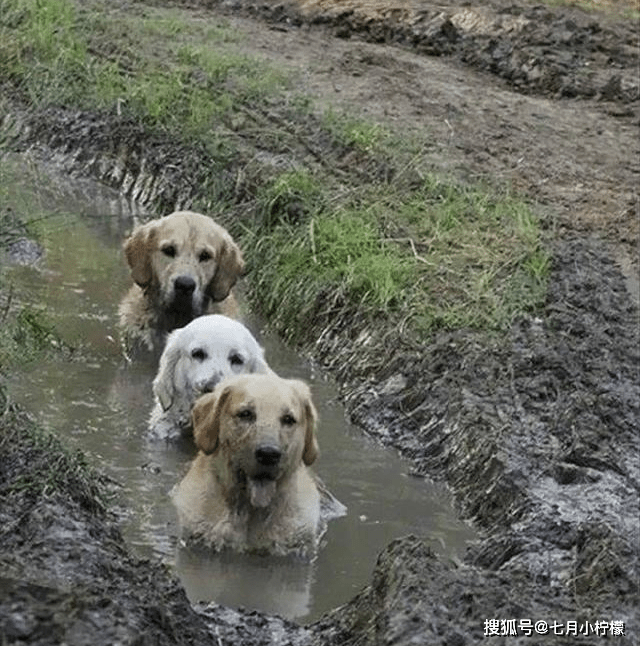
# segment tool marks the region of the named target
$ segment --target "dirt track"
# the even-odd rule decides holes
[[[637,256],[638,236],[637,188],[640,177],[638,131],[638,24],[628,23],[601,24],[593,15],[574,10],[553,11],[540,6],[515,8],[511,3],[494,2],[480,8],[412,2],[400,3],[402,11],[381,9],[386,3],[299,2],[302,16],[330,30],[288,26],[297,19],[283,12],[281,3],[269,12],[261,4],[261,12],[272,18],[274,26],[269,32],[254,31],[250,23],[239,23],[250,31],[255,50],[306,72],[306,87],[322,101],[354,109],[357,105],[362,114],[401,129],[418,129],[425,138],[424,151],[435,166],[464,177],[500,179],[549,208],[549,228],[596,233],[624,246],[631,257]],[[380,41],[394,45],[380,47]]]
[[[178,588],[160,572],[128,558],[113,529],[101,549],[86,555],[88,576],[81,583],[90,592],[81,604],[65,586],[36,587],[32,570],[11,579],[1,607],[8,643],[58,643],[26,621],[38,614],[72,644],[86,643],[81,633],[93,620],[94,643],[153,643],[201,643],[217,638],[220,643],[392,644],[468,644],[482,641],[484,619],[513,617],[566,622],[625,621],[627,635],[613,638],[615,643],[638,644],[640,437],[638,326],[638,227],[639,145],[638,22],[574,9],[494,2],[481,9],[407,2],[392,12],[379,3],[305,2],[291,5],[237,1],[189,4],[205,17],[219,11],[250,37],[251,53],[302,72],[300,84],[322,105],[345,106],[400,129],[414,129],[424,140],[424,153],[434,167],[462,178],[484,178],[503,182],[540,203],[554,260],[550,292],[541,316],[519,320],[500,342],[464,332],[440,335],[427,346],[416,347],[359,327],[359,321],[335,321],[310,342],[313,354],[340,382],[350,417],[382,442],[399,447],[415,473],[449,482],[463,515],[475,521],[483,537],[459,567],[436,559],[415,537],[397,541],[381,556],[370,586],[348,604],[306,630],[279,620],[214,607],[195,616]],[[76,502],[62,514],[36,511],[48,521],[16,528],[8,572],[15,572],[20,557],[35,549],[47,568],[73,577],[74,563],[56,544],[55,516],[77,518],[77,541],[85,540],[85,525],[102,524]],[[15,148],[36,144],[89,152],[99,139],[80,118],[55,111],[29,117],[30,129],[17,129]],[[595,635],[549,635],[491,638],[490,643],[584,644],[600,642]],[[71,169],[82,172],[85,157],[59,157]],[[144,597],[150,576],[158,598]],[[64,607],[76,608],[74,618],[55,612]],[[111,596],[108,604],[100,591],[107,581]]]

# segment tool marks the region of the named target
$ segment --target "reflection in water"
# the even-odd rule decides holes
[[[119,248],[132,218],[117,195],[90,182],[75,183],[7,159],[0,162],[8,203],[21,217],[41,220],[38,229],[46,252],[38,267],[16,267],[8,272],[9,279],[26,302],[41,303],[65,340],[80,349],[74,361],[50,360],[14,376],[11,385],[13,396],[67,442],[86,451],[95,463],[121,484],[122,527],[127,540],[141,556],[158,557],[175,568],[191,601],[210,600],[264,610],[308,621],[350,599],[369,580],[378,552],[393,539],[412,532],[429,541],[436,552],[452,557],[459,556],[474,533],[455,517],[447,492],[441,487],[406,475],[406,466],[393,451],[382,449],[346,422],[335,388],[298,355],[273,336],[261,332],[261,322],[250,316],[244,321],[264,346],[269,365],[281,376],[308,381],[319,415],[320,458],[314,466],[332,493],[349,508],[347,515],[330,522],[320,554],[314,564],[242,555],[214,555],[201,550],[178,548],[177,518],[167,493],[183,476],[194,453],[193,447],[148,440],[147,422],[153,403],[151,384],[158,365],[152,358],[124,366],[116,340],[116,306],[131,282]]]
[[[178,547],[176,554],[176,565],[192,603],[214,599],[221,603],[234,607],[258,608],[268,613],[277,614],[293,619],[307,617],[311,608],[311,592],[314,564],[290,557],[261,556],[229,553],[213,554],[209,551],[190,547]]]

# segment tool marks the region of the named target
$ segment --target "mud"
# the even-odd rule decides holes
[[[347,604],[305,628],[276,618],[219,607],[192,609],[175,580],[158,564],[132,558],[107,511],[73,495],[30,497],[14,484],[28,478],[35,461],[23,459],[26,440],[8,431],[26,423],[9,407],[2,418],[2,510],[0,629],[7,643],[91,643],[348,644],[471,644],[485,639],[485,619],[510,619],[579,624],[577,635],[541,634],[487,637],[487,643],[588,644],[604,639],[592,631],[596,622],[623,622],[625,634],[609,637],[617,644],[638,644],[639,580],[640,399],[638,337],[638,22],[619,15],[521,3],[483,3],[483,9],[407,2],[393,12],[380,3],[253,3],[238,1],[180,4],[198,12],[222,12],[249,34],[256,50],[275,60],[307,68],[306,84],[321,102],[362,106],[363,113],[397,127],[423,128],[431,134],[424,151],[435,167],[463,177],[500,177],[538,202],[546,217],[553,270],[544,311],[515,321],[506,335],[490,337],[464,331],[439,335],[428,344],[418,345],[401,330],[371,329],[352,312],[331,319],[318,317],[306,349],[337,381],[351,419],[382,443],[398,447],[413,474],[449,483],[462,516],[473,520],[482,535],[459,564],[437,557],[416,537],[399,538],[380,555],[371,583]],[[214,173],[206,151],[182,148],[114,115],[84,115],[57,109],[27,112],[17,103],[2,124],[6,147],[43,152],[72,172],[90,174],[163,212],[191,204],[215,175],[219,192],[242,203],[244,192],[237,173],[246,161],[240,157]],[[286,152],[296,162],[324,163],[348,169],[347,151],[325,150],[313,136],[313,119],[309,119],[309,144]],[[387,173],[383,162],[363,164],[358,172]]]
[[[478,70],[495,75],[518,91],[562,97],[597,97],[608,100],[634,101],[638,99],[638,77],[637,25],[632,22],[611,24],[583,10],[566,6],[561,10],[540,4],[528,5],[497,0],[477,4],[448,2],[433,4],[416,0],[394,3],[382,1],[296,0],[288,2],[254,2],[243,0],[210,0],[190,2],[185,5],[214,7],[229,11],[242,11],[285,26],[313,25],[328,28],[338,38],[358,37],[369,42],[399,46],[431,56],[450,56]]]
[[[516,321],[508,338],[493,343],[469,334],[444,334],[427,348],[395,349],[378,358],[387,369],[375,371],[377,378],[348,391],[350,418],[383,442],[396,446],[409,458],[417,475],[445,474],[468,515],[484,530],[484,539],[470,548],[464,561],[487,575],[484,591],[490,594],[467,609],[462,589],[473,597],[475,571],[461,570],[454,578],[466,582],[443,603],[448,611],[433,625],[422,619],[421,643],[435,643],[439,636],[462,634],[464,643],[475,642],[483,636],[481,610],[502,617],[532,615],[566,621],[598,615],[624,615],[633,644],[637,633],[637,596],[640,577],[638,507],[639,406],[637,310],[625,288],[623,277],[598,242],[571,239],[554,245],[554,266],[551,289],[543,316]],[[438,606],[438,583],[421,586],[405,607]],[[391,552],[394,569],[378,566],[380,577],[405,580],[408,561]],[[351,622],[339,611],[325,630],[337,643],[352,643],[340,632],[336,638],[333,631]],[[359,608],[372,608],[371,622],[380,610],[367,593],[349,609],[361,620]],[[392,627],[370,628],[372,640],[393,635]],[[413,542],[397,544],[395,550],[424,550]],[[323,349],[334,360],[335,347],[327,340]],[[337,360],[344,365],[352,364],[356,358],[343,356]],[[401,591],[383,603],[398,603]],[[476,618],[474,622],[461,621],[461,616]],[[373,334],[366,341],[378,345]]]

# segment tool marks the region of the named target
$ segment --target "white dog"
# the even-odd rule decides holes
[[[204,393],[212,391],[215,385],[225,377],[248,373],[273,374],[264,358],[263,350],[248,329],[239,322],[222,315],[207,315],[195,319],[184,327],[174,331],[168,337],[153,384],[153,390],[156,402],[149,421],[149,427],[154,437],[169,439],[192,435],[191,413],[192,407],[197,397]]]

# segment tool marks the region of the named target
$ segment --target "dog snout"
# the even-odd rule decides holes
[[[256,462],[262,466],[274,466],[278,464],[282,456],[282,452],[279,447],[272,445],[261,445],[256,448],[255,453]]]
[[[191,276],[185,275],[181,275],[176,278],[174,282],[174,286],[176,293],[182,295],[187,296],[191,295],[194,291],[196,287],[196,282]]]
[[[198,384],[198,391],[202,393],[208,393],[213,392],[215,387],[222,378],[222,373],[216,373],[215,375],[202,382]]]

